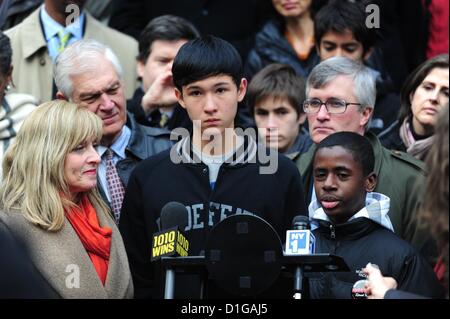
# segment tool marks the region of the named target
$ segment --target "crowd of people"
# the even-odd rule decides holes
[[[48,0],[34,1],[11,0],[0,3],[0,66],[0,242],[15,248],[11,260],[17,267],[5,262],[5,249],[0,249],[0,298],[163,298],[165,277],[158,262],[151,262],[152,236],[161,230],[161,211],[168,202],[178,202],[185,206],[188,223],[184,228],[193,255],[203,255],[212,228],[231,215],[252,214],[268,222],[283,241],[295,215],[305,215],[312,221],[317,253],[330,253],[342,257],[351,271],[307,274],[307,297],[315,299],[351,299],[354,284],[365,277],[364,294],[369,298],[448,298],[448,104],[449,98],[448,1],[410,1],[409,8],[399,12],[401,1],[306,0],[191,1],[106,1],[101,4],[86,0]],[[199,274],[178,275],[175,298],[224,298],[233,297],[210,279],[204,292],[204,280]],[[394,14],[416,14],[419,39],[402,36],[404,25],[393,25]],[[258,298],[291,298],[292,282],[282,277]],[[374,5],[382,14],[379,28],[369,27],[367,5]],[[392,54],[393,41],[400,49]],[[446,15],[447,27],[439,22]]]

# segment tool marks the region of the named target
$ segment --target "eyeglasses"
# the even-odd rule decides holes
[[[348,103],[344,100],[333,98],[328,99],[324,102],[317,98],[309,99],[304,101],[303,105],[303,109],[306,113],[311,114],[319,112],[322,105],[325,105],[326,110],[330,114],[343,114],[346,110],[348,105],[357,105],[361,106],[361,103]]]

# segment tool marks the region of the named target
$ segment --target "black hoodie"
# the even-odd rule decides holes
[[[276,154],[275,158],[278,162],[278,167],[274,174],[261,174],[262,166],[258,152],[262,150],[252,138],[246,138],[244,144],[233,156],[233,161],[222,165],[220,169],[214,189],[210,187],[208,167],[194,156],[189,138],[185,138],[175,145],[172,151],[172,156],[183,162],[176,164],[171,160],[171,149],[139,163],[130,178],[121,213],[120,228],[128,255],[133,278],[136,298],[162,298],[163,275],[158,272],[158,263],[150,264],[152,234],[158,231],[157,220],[164,205],[171,201],[179,202],[186,206],[188,213],[188,225],[185,230],[189,243],[189,255],[200,255],[205,248],[211,228],[229,215],[251,213],[263,218],[274,227],[283,242],[285,237],[285,231],[290,228],[293,217],[300,214],[307,214],[300,175],[294,164],[286,157]],[[174,297],[181,298],[199,298],[199,281],[179,276]],[[214,297],[225,297],[218,292]]]

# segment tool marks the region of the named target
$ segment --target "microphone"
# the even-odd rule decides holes
[[[314,254],[315,248],[315,238],[310,229],[310,222],[308,217],[303,215],[298,215],[293,218],[292,225],[293,230],[288,230],[286,235],[285,254],[288,255],[305,255]],[[301,299],[302,295],[303,285],[303,270],[302,266],[295,267],[294,284],[294,299]]]
[[[315,238],[310,229],[310,222],[307,216],[300,215],[294,217],[292,222],[292,226],[293,230],[288,230],[286,235],[285,254],[288,255],[305,255],[314,254],[315,248]]]
[[[160,226],[160,231],[154,234],[153,233],[151,261],[155,261],[164,256],[168,256],[173,257],[180,256],[184,257],[188,256],[189,246],[189,242],[183,232],[188,223],[187,216],[187,210],[185,206],[177,202],[169,202],[162,208],[159,222]]]

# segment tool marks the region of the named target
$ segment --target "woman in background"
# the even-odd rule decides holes
[[[387,148],[406,152],[421,160],[425,160],[427,154],[434,142],[434,138],[435,126],[439,111],[449,102],[449,58],[448,54],[444,54],[426,61],[410,74],[403,87],[401,94],[401,104],[399,120],[395,122],[385,131],[380,133],[379,137],[383,145]]]
[[[294,68],[297,75],[303,78],[307,77],[314,66],[319,63],[319,58],[316,52],[314,38],[314,14],[328,1],[324,0],[271,0],[276,13],[276,17],[265,24],[260,32],[256,35],[254,48],[249,54],[245,68],[245,75],[249,81],[260,70],[269,64],[276,63],[280,63],[289,65]]]

